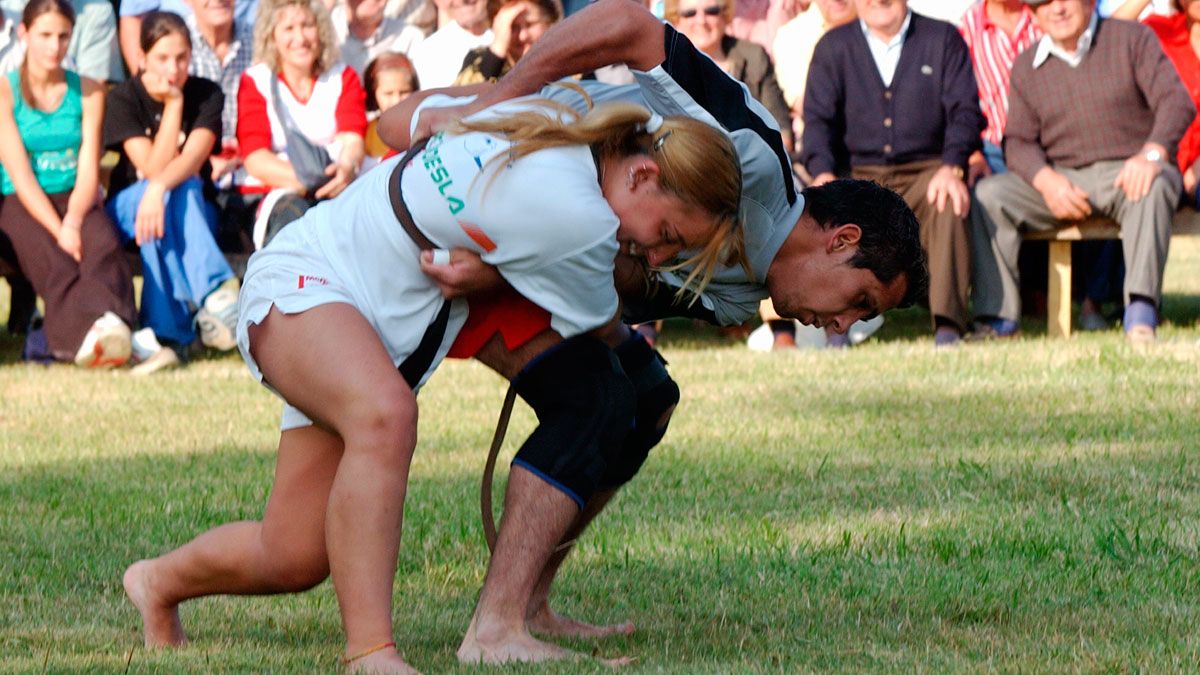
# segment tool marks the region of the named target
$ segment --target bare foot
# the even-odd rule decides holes
[[[547,605],[542,605],[538,610],[526,617],[526,624],[529,630],[542,634],[556,636],[588,638],[600,638],[616,635],[631,635],[635,629],[634,623],[628,621],[622,623],[606,625],[593,625],[562,616],[556,613]]]
[[[388,648],[368,655],[355,660],[346,666],[347,673],[360,674],[370,674],[389,675],[393,674],[408,675],[419,675],[419,672],[407,664],[393,648]]]
[[[585,655],[534,638],[524,629],[508,631],[496,630],[478,631],[474,618],[457,653],[460,662],[468,664],[498,664],[514,662],[531,662],[583,658]]]
[[[141,614],[145,646],[153,648],[184,645],[187,641],[179,616],[177,604],[167,605],[157,598],[151,588],[152,561],[142,560],[131,565],[123,575],[123,585],[127,596]]]

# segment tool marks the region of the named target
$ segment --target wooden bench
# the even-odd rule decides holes
[[[1048,318],[1047,323],[1048,334],[1053,337],[1069,337],[1072,329],[1072,264],[1071,243],[1076,241],[1120,239],[1120,228],[1116,222],[1106,217],[1094,217],[1057,230],[1027,232],[1023,237],[1027,240],[1047,241],[1049,246],[1048,292],[1047,297]],[[1200,235],[1200,213],[1187,207],[1177,213],[1173,224],[1172,235]]]

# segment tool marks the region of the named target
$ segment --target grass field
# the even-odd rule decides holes
[[[566,644],[584,651],[637,657],[629,672],[981,672],[1195,672],[1200,661],[1200,333],[1200,240],[1176,240],[1166,282],[1168,325],[1149,354],[1127,350],[1118,331],[1050,342],[1032,322],[1021,340],[933,352],[918,310],[893,315],[877,340],[851,351],[756,354],[684,324],[669,325],[663,348],[685,395],[667,439],[568,564],[557,597],[564,612],[606,622],[632,618],[639,628],[632,637]],[[151,379],[17,364],[18,342],[6,336],[0,349],[0,671],[303,672],[335,670],[341,643],[335,599],[329,582],[304,595],[272,598],[210,598],[187,605],[182,615],[194,643],[180,651],[148,652],[140,647],[138,617],[122,596],[118,576],[129,562],[174,547],[215,523],[258,516],[270,485],[279,403],[250,379],[236,356],[207,359]],[[466,671],[453,658],[487,563],[477,513],[479,471],[503,389],[499,379],[471,363],[448,363],[423,392],[420,435],[395,591],[397,639],[409,662],[428,672]],[[561,673],[606,670],[587,662],[501,670]],[[533,419],[519,407],[505,455],[512,452]]]

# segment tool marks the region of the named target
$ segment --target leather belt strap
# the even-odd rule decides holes
[[[444,300],[434,321],[428,326],[417,347],[398,367],[399,372],[411,388],[415,389],[430,367],[445,336],[451,308],[450,300]],[[403,170],[410,160],[423,150],[429,139],[423,139],[411,148],[393,170],[388,182],[389,197],[394,214],[405,231],[421,250],[428,250],[436,248],[432,241],[418,229],[403,200],[400,187]]]
[[[481,485],[480,496],[481,518],[485,540],[490,552],[494,552],[497,534],[493,510],[493,489],[495,464],[506,434],[516,396],[515,389],[510,385],[500,414],[485,464]],[[428,137],[413,145],[394,168],[388,182],[389,197],[395,216],[405,231],[421,250],[430,250],[438,247],[416,226],[403,200],[401,189],[401,180],[404,169],[424,149],[428,142]],[[415,387],[428,367],[444,335],[448,319],[450,303],[445,301],[436,320],[425,333],[416,351],[400,365],[399,370],[411,387]]]

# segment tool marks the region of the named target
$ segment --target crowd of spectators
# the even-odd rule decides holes
[[[555,0],[120,0],[0,0],[0,190],[5,196],[0,212],[0,252],[23,276],[11,276],[13,327],[29,316],[33,292],[44,298],[44,317],[29,328],[28,355],[100,368],[138,360],[141,373],[175,365],[199,344],[220,350],[232,347],[229,325],[236,312],[236,281],[224,253],[254,250],[317,202],[337,195],[390,151],[374,132],[378,115],[418,89],[492,81],[506,73],[550,26],[585,3]],[[873,179],[898,191],[918,215],[931,272],[929,304],[935,344],[951,344],[967,336],[1015,334],[1020,311],[1016,257],[1023,229],[1052,227],[1095,213],[1112,216],[1123,228],[1125,330],[1131,341],[1153,340],[1172,213],[1181,202],[1196,205],[1200,133],[1200,0],[996,0],[664,0],[648,4],[747,88],[776,121],[803,181],[816,184],[844,176]],[[137,249],[144,281],[136,306],[126,250]],[[788,344],[792,324],[772,315],[768,304],[763,308],[781,346]],[[105,181],[100,168],[104,151],[116,159]],[[590,76],[621,79],[606,69]]]
[[[867,177],[896,189],[919,216],[931,274],[929,303],[936,345],[952,344],[962,339],[1014,336],[1020,314],[1018,253],[1024,231],[1056,228],[1094,215],[1112,217],[1121,227],[1122,241],[1101,244],[1080,315],[1085,330],[1108,327],[1099,310],[1104,288],[1118,280],[1122,325],[1131,344],[1154,341],[1173,213],[1181,206],[1198,206],[1197,175],[1200,137],[1200,0],[988,0],[929,2],[894,0],[812,0],[809,8],[778,28],[772,45],[780,84],[793,116],[798,166],[807,181],[819,183],[841,176]],[[792,322],[778,321],[766,304],[762,315],[771,322],[779,346],[791,344]],[[845,344],[844,339],[830,334],[829,344]],[[1115,263],[1115,272],[1103,263],[1107,254]]]

